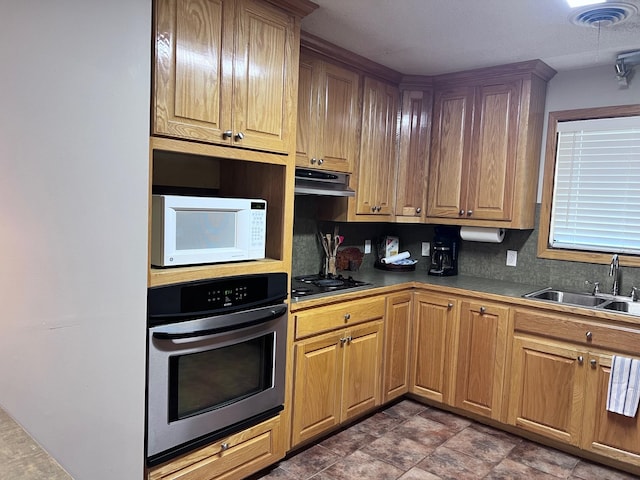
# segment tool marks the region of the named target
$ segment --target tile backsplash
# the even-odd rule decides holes
[[[538,233],[537,228],[533,230],[507,230],[504,241],[499,244],[461,241],[458,268],[459,274],[567,289],[577,291],[591,291],[585,281],[599,281],[603,292],[610,292],[612,280],[608,275],[608,265],[541,259],[536,256]],[[434,234],[434,225],[382,223],[341,223],[317,221],[317,208],[323,197],[296,197],[295,205],[293,245],[293,276],[320,272],[323,262],[323,251],[318,239],[318,232],[333,233],[334,226],[338,226],[340,234],[346,238],[342,248],[355,246],[364,251],[365,240],[372,240],[372,253],[365,255],[360,269],[372,269],[376,258],[375,244],[382,236],[391,235],[400,237],[400,251],[409,251],[412,258],[418,260],[417,269],[427,275],[430,257],[421,257],[421,243],[425,241],[432,242]],[[632,286],[640,286],[640,268],[625,267],[621,264],[620,294],[627,295]],[[507,250],[517,250],[517,267],[506,266]],[[536,210],[536,225],[538,224],[539,204]]]

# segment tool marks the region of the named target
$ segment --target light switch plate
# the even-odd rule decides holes
[[[371,240],[365,240],[364,251],[365,254],[367,254],[371,253]]]
[[[424,256],[430,256],[430,242],[422,242],[422,250],[421,255]]]
[[[517,264],[517,251],[511,250],[507,250],[506,265],[515,267]]]

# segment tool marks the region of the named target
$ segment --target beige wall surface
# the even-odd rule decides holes
[[[549,112],[585,108],[618,105],[636,104],[640,103],[640,67],[635,67],[635,74],[629,82],[627,88],[620,88],[616,79],[614,71],[614,59],[610,65],[560,72],[550,80],[547,89],[545,112],[545,119],[542,142],[538,195],[537,202],[541,203],[542,174],[544,166],[544,158],[548,116]]]
[[[143,471],[148,173],[149,100],[151,1],[139,0],[37,2],[29,0],[18,2],[2,1],[0,20],[0,95],[2,106],[0,113],[0,253],[0,405],[19,423],[77,480],[140,479]]]

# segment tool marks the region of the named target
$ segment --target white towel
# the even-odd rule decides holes
[[[606,409],[611,412],[631,417],[635,417],[640,399],[640,360],[633,359],[620,356],[613,356],[608,389]]]

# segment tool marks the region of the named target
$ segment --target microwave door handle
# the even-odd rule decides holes
[[[280,317],[287,313],[287,305],[284,304],[260,309],[233,314],[214,317],[208,317],[191,321],[157,327],[153,328],[152,334],[155,338],[166,339],[174,339],[203,336],[231,329],[236,329],[240,327],[264,323]]]

